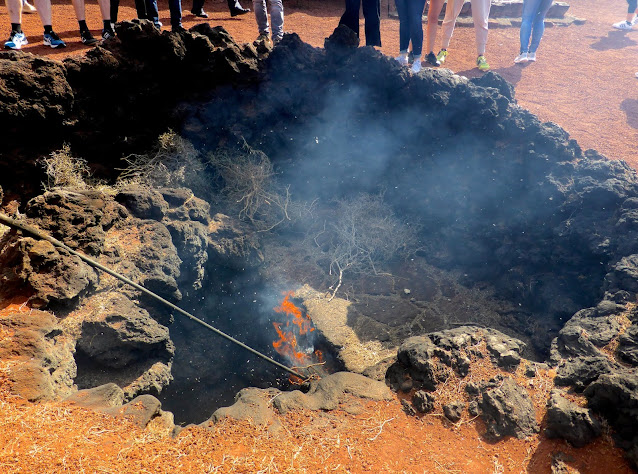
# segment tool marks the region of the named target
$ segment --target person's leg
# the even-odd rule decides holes
[[[259,33],[260,35],[264,35],[268,36],[270,33],[270,27],[268,19],[267,11],[266,0],[253,0],[253,11],[254,11]]]
[[[430,0],[430,1],[427,19],[426,36],[426,48],[425,48],[428,53],[433,51],[434,46],[438,27],[438,20],[443,4],[446,0]]]
[[[206,0],[193,0],[192,5],[191,12],[195,15],[203,14],[204,13],[203,8],[205,1]]]
[[[553,0],[540,0],[533,23],[533,27],[530,47],[529,49],[529,53],[535,53],[537,50],[544,32],[545,28],[544,21],[548,11],[552,4]]]
[[[35,0],[35,4],[44,29],[44,44],[54,48],[61,48],[66,47],[66,43],[60,39],[58,35],[53,31],[52,24],[52,15],[51,0]]]
[[[154,23],[156,27],[160,28],[163,25],[159,21],[159,13],[157,5],[157,0],[144,0],[144,5],[145,19],[149,19]],[[170,0],[169,1],[169,10],[170,8]]]
[[[414,58],[411,70],[412,72],[416,73],[420,71],[422,67],[421,61],[422,57],[423,35],[422,20],[423,12],[425,5],[425,0],[409,0],[408,4],[410,31],[410,37],[412,44],[412,49]]]
[[[83,0],[72,0],[72,3],[75,13],[78,22],[84,22],[86,18],[85,17],[85,1]]]
[[[275,44],[283,38],[284,30],[284,8],[282,0],[269,0],[270,6],[270,14],[272,25],[272,39]]]
[[[405,61],[407,65],[407,57],[410,39],[410,30],[408,12],[408,4],[410,0],[394,0],[399,18],[399,41],[400,55],[405,55]]]
[[[471,0],[472,11],[475,33],[476,44],[478,56],[483,56],[485,53],[488,35],[488,21],[491,4],[491,0]]]
[[[359,11],[361,3],[361,0],[345,0],[345,11],[340,19],[339,24],[343,24],[352,30],[359,38]]]
[[[12,24],[21,25],[22,21],[22,0],[5,0],[5,4],[8,11],[10,22]]]
[[[456,19],[460,13],[464,3],[464,0],[448,0],[445,16],[441,26],[442,36],[442,49],[447,50],[454,30]]]
[[[171,26],[174,31],[179,31],[182,27],[181,23],[182,15],[181,4],[181,0],[169,0],[169,7],[171,22]]]
[[[7,8],[11,25],[11,30],[9,38],[4,44],[4,49],[9,49],[18,50],[28,43],[26,36],[22,30],[21,26],[22,16],[22,0],[5,0],[5,4]]]
[[[638,5],[636,0],[627,0],[628,6],[627,15],[625,20],[611,25],[615,28],[623,30],[631,30],[633,27]]]
[[[409,14],[408,14],[410,29],[410,39],[412,43],[412,50],[415,57],[420,57],[422,55],[423,41],[423,35],[422,18],[425,5],[425,0],[409,0],[408,7]]]
[[[363,0],[362,3],[363,9],[363,13],[365,20],[365,28],[366,46],[374,46],[381,47],[380,24],[380,0]]]
[[[519,35],[520,43],[520,53],[527,53],[529,50],[529,43],[531,35],[533,22],[541,0],[524,0],[522,14],[520,31]]]

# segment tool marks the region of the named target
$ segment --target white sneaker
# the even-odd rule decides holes
[[[528,52],[527,55],[527,60],[531,62],[535,62],[536,60],[536,53],[534,52]]]
[[[407,66],[408,64],[408,59],[407,55],[400,55],[394,59],[402,66]]]
[[[522,52],[514,59],[514,63],[528,62],[528,53],[526,52]]]
[[[626,21],[622,21],[612,25],[613,27],[614,28],[627,31],[628,30],[632,30],[633,28],[633,23],[629,23]]]
[[[638,15],[636,15],[632,21],[632,25],[634,25],[638,24]]]
[[[638,78],[638,72],[635,73],[636,78]]]
[[[416,74],[417,73],[420,71],[421,71],[422,67],[421,60],[416,58],[411,68],[411,72]]]

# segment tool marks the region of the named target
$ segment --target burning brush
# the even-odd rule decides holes
[[[314,333],[315,329],[309,316],[291,301],[293,291],[284,293],[284,298],[280,305],[274,308],[275,312],[286,316],[286,322],[272,322],[279,338],[272,343],[275,351],[286,359],[293,369],[304,369],[304,373],[311,373],[310,378],[319,378],[325,374],[324,366],[325,362],[323,352],[314,348]],[[289,379],[291,383],[299,385],[307,381],[291,375]]]

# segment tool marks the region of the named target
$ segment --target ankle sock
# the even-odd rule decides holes
[[[21,33],[22,33],[21,23],[11,23],[11,26],[12,32]]]
[[[80,31],[82,32],[84,31],[88,31],[89,29],[87,25],[85,20],[81,20],[79,21],[78,22]]]
[[[52,26],[53,25],[44,25],[44,33],[47,34],[51,33],[53,31]]]
[[[103,30],[108,31],[113,31],[112,24],[110,19],[103,21]]]

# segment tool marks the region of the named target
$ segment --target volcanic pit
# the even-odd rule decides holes
[[[542,122],[516,104],[511,85],[492,72],[472,81],[445,70],[429,70],[413,76],[371,48],[355,48],[357,40],[347,29],[338,28],[320,51],[291,34],[271,51],[263,45],[238,45],[222,30],[200,25],[187,34],[158,34],[148,23],[124,22],[117,42],[62,64],[17,53],[1,53],[3,75],[45,82],[54,76],[63,86],[43,94],[20,115],[12,108],[2,109],[0,124],[15,130],[1,164],[5,171],[43,154],[59,160],[82,155],[103,185],[81,180],[71,183],[51,164],[46,192],[35,191],[42,177],[21,169],[15,182],[4,183],[4,211],[28,222],[280,361],[292,364],[276,352],[278,306],[286,293],[312,320],[317,338],[306,342],[305,353],[321,348],[330,359],[330,371],[346,370],[385,382],[396,391],[424,393],[442,383],[441,370],[463,376],[481,347],[506,369],[518,366],[523,358],[557,368],[555,383],[587,398],[589,415],[606,420],[616,432],[618,443],[636,463],[637,350],[636,323],[638,177],[627,165],[581,149],[558,125]],[[22,304],[33,309],[28,318],[18,311],[3,320],[3,326],[30,332],[35,349],[17,352],[19,365],[11,375],[17,392],[31,400],[59,399],[109,383],[120,403],[152,394],[184,424],[218,419],[212,412],[231,403],[235,392],[246,387],[290,387],[287,375],[213,337],[156,302],[59,249],[6,228],[0,243],[1,293],[5,307]],[[192,89],[171,96],[171,74],[149,81],[161,69],[189,73],[197,79]],[[27,123],[43,132],[38,150],[23,147],[21,127]],[[526,429],[491,427],[493,436],[526,436],[538,430],[532,420]],[[130,104],[120,101],[100,81],[109,79],[127,91]],[[298,398],[275,395],[281,412],[300,402]],[[505,387],[517,397],[517,388],[497,381],[482,387],[483,393]],[[333,385],[349,391],[354,383],[340,374]],[[310,394],[327,391],[328,382],[311,382]],[[85,127],[90,110],[96,127]],[[573,443],[591,441],[585,433]]]

